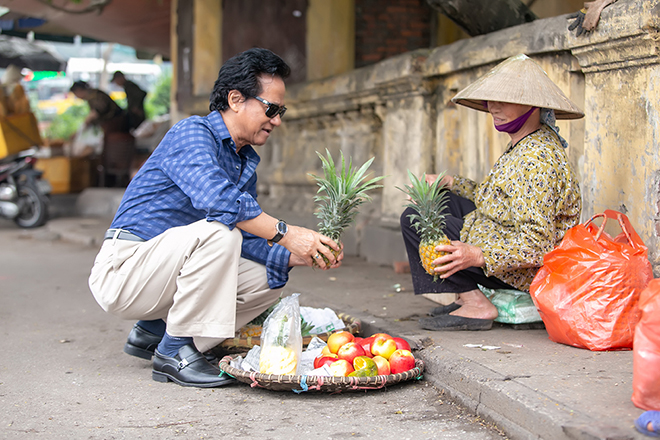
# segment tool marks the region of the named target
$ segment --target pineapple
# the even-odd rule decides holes
[[[354,171],[351,159],[347,165],[342,151],[340,152],[341,170],[337,169],[330,153],[326,148],[327,158],[317,152],[317,154],[321,160],[324,177],[309,175],[316,180],[319,188],[314,199],[317,204],[316,216],[321,220],[318,224],[319,232],[324,235],[339,243],[341,235],[345,228],[354,222],[357,212],[356,208],[365,202],[372,199],[365,193],[370,190],[383,187],[375,183],[381,180],[384,176],[375,177],[365,182],[365,173],[375,158],[371,158],[358,169]],[[324,255],[325,264],[330,263]],[[337,252],[333,251],[334,256],[338,256]]]
[[[440,183],[445,173],[440,174],[433,184],[428,185],[425,174],[419,179],[408,170],[411,185],[404,189],[396,187],[410,197],[410,201],[404,206],[413,208],[418,213],[409,215],[412,225],[420,235],[421,241],[419,247],[419,253],[422,265],[429,274],[434,276],[434,281],[438,280],[438,275],[434,272],[435,267],[431,262],[447,253],[435,251],[437,245],[449,245],[450,241],[443,232],[445,227],[445,214],[443,214],[448,198],[447,191],[444,186]]]

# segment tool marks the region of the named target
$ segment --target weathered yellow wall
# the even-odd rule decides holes
[[[264,161],[266,172],[259,175],[263,186],[272,194],[261,202],[287,212],[295,203],[297,215],[312,214],[314,186],[303,177],[310,171],[319,172],[314,150],[322,151],[326,146],[336,155],[340,149],[353,152],[361,158],[375,154],[374,172],[387,175],[383,189],[348,240],[348,250],[384,264],[405,257],[396,228],[404,200],[396,188],[406,183],[406,168],[418,174],[447,170],[481,181],[504,150],[509,137],[493,130],[490,115],[450,104],[450,99],[461,89],[504,59],[519,53],[527,53],[545,69],[549,76],[586,114],[583,120],[558,122],[561,133],[569,142],[569,156],[580,178],[583,197],[583,221],[608,208],[620,210],[628,215],[635,228],[650,249],[650,258],[656,267],[660,266],[657,226],[660,197],[660,140],[659,119],[660,59],[656,44],[660,19],[655,11],[660,5],[658,0],[629,0],[606,7],[596,31],[580,38],[569,32],[567,16],[549,18],[430,50],[420,50],[389,59],[372,66],[322,80],[294,86],[287,93],[289,112],[280,130],[275,132],[265,149],[277,151]]]
[[[193,94],[197,96],[204,95],[209,95],[217,78],[222,62],[222,2],[215,0],[194,0],[193,55]]]
[[[559,122],[561,133],[570,143],[569,156],[580,178],[583,197],[583,221],[609,207],[626,213],[646,244],[655,267],[660,267],[660,221],[658,211],[660,200],[660,95],[660,56],[657,49],[660,0],[630,0],[617,2],[604,10],[597,30],[579,38],[566,29],[570,22],[566,16],[548,18],[433,49],[420,49],[353,71],[348,64],[341,65],[330,78],[332,64],[354,57],[331,50],[348,44],[349,39],[311,38],[308,73],[317,79],[287,89],[287,116],[266,145],[258,149],[262,159],[259,171],[260,202],[271,214],[283,216],[295,224],[315,226],[313,198],[316,188],[307,173],[320,173],[320,164],[315,151],[323,152],[327,147],[336,157],[340,150],[359,163],[374,156],[373,173],[386,175],[383,190],[374,193],[374,202],[363,206],[356,226],[345,233],[346,253],[361,255],[374,262],[386,264],[406,258],[397,226],[404,199],[396,187],[407,183],[407,168],[418,174],[446,170],[481,181],[503,151],[509,138],[493,129],[490,115],[450,104],[451,96],[507,57],[526,52],[544,68],[552,80],[586,113],[584,120]],[[322,35],[333,35],[329,28],[320,27],[324,17],[335,23],[341,17],[327,13],[330,2],[311,0],[307,25]],[[353,10],[352,2],[341,0],[343,14]],[[563,6],[577,10],[568,0]],[[329,41],[334,47],[323,49]]]
[[[535,15],[540,18],[547,18],[570,13],[576,12],[583,8],[585,2],[582,0],[561,0],[545,1],[535,1],[530,8]]]
[[[354,68],[355,48],[355,8],[353,0],[309,0],[307,12],[307,76],[309,80],[324,78],[349,71]]]
[[[583,8],[584,0],[555,0],[551,1],[535,1],[529,9],[540,19],[553,17],[576,12]],[[435,39],[432,43],[435,47],[449,44],[465,38],[471,37],[443,13],[436,12],[437,16],[435,20],[437,24],[435,31]]]
[[[171,54],[170,58],[172,67],[172,77],[170,89],[170,116],[173,124],[180,120],[177,97],[177,84],[178,72],[176,67],[178,59],[178,39],[177,34],[178,16],[177,12],[178,0],[172,0],[171,3],[170,38],[171,46]]]
[[[437,24],[435,32],[435,37],[432,43],[435,46],[441,46],[450,44],[461,39],[470,38],[470,35],[468,34],[452,21],[445,15],[439,12],[434,12],[436,15],[436,20]]]

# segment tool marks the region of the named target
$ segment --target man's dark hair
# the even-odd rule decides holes
[[[115,71],[111,80],[111,82],[115,81],[118,77],[124,77],[124,76],[123,72],[119,71]]]
[[[258,76],[262,74],[275,75],[285,79],[290,75],[290,68],[280,57],[269,50],[261,48],[252,48],[236,55],[225,62],[221,68],[210,97],[210,110],[225,111],[228,107],[228,93],[232,90],[237,90],[246,97],[258,96],[262,91]]]
[[[74,82],[70,89],[71,92],[75,92],[77,90],[83,90],[88,89],[90,88],[88,83],[84,81],[77,81],[75,82]]]

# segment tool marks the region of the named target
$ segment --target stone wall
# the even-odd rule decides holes
[[[373,262],[386,264],[406,258],[398,231],[398,218],[405,200],[396,187],[407,183],[406,169],[418,174],[445,171],[480,181],[505,148],[509,137],[494,131],[490,115],[450,104],[452,96],[502,60],[519,53],[525,53],[535,59],[562,90],[585,111],[585,119],[559,123],[561,133],[570,143],[569,155],[580,177],[583,196],[583,220],[608,208],[625,212],[649,248],[654,267],[660,263],[658,242],[660,194],[660,128],[658,119],[660,80],[658,41],[659,0],[622,0],[605,9],[595,32],[579,37],[567,31],[567,16],[545,19],[434,49],[410,52],[342,75],[290,87],[287,92],[288,112],[282,125],[260,151],[263,158],[260,174],[263,205],[279,215],[306,225],[315,225],[313,197],[316,188],[308,173],[320,173],[320,162],[315,153],[328,149],[336,157],[340,149],[358,163],[375,156],[373,172],[388,176],[373,202],[362,209],[357,226],[346,233],[344,240],[348,253],[362,256]]]

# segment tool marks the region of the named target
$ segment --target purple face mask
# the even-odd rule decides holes
[[[531,115],[536,108],[537,107],[532,107],[529,111],[510,122],[500,125],[495,125],[496,130],[502,132],[511,133],[515,133],[519,131]]]

